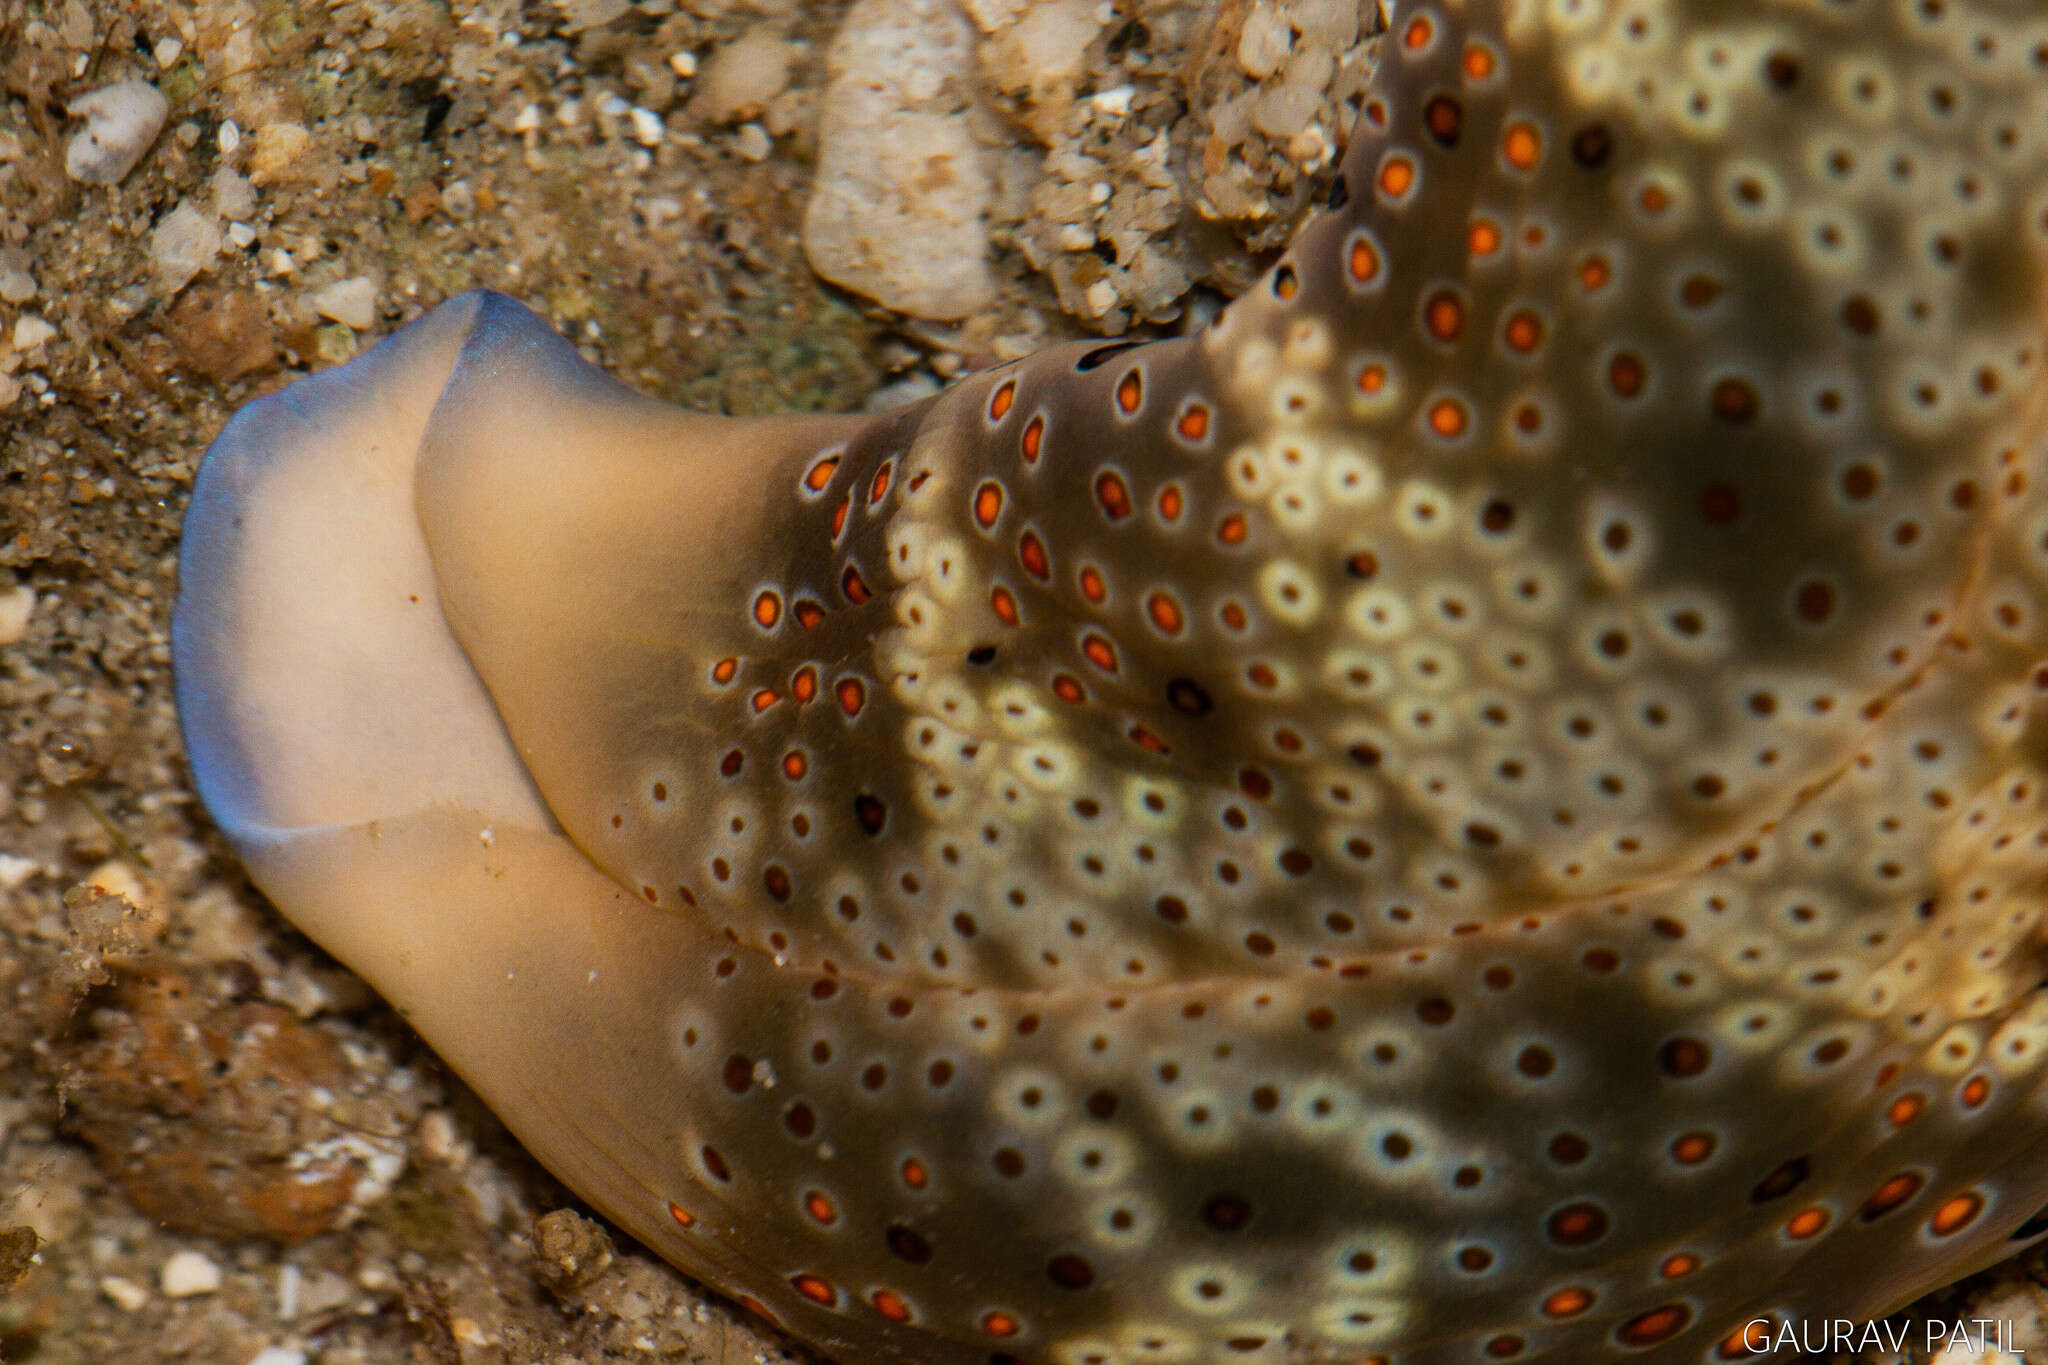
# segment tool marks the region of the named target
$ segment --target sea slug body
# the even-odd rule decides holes
[[[680,414],[611,382],[519,304],[485,293],[450,301],[360,359],[253,404],[218,439],[193,492],[174,628],[180,708],[201,794],[267,895],[390,998],[564,1180],[666,1257],[845,1361],[1710,1362],[1744,1357],[1743,1327],[1881,1313],[2042,1233],[2048,1186],[2048,489],[2048,19],[2023,0],[1418,0],[1398,5],[1333,197],[1257,287],[1189,339],[1053,349],[876,417],[731,420]]]

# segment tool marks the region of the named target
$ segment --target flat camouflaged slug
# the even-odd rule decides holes
[[[175,626],[179,701],[202,795],[266,893],[405,1012],[547,1166],[664,1256],[846,1362],[1709,1361],[1741,1357],[1740,1326],[1876,1313],[2011,1250],[2048,1194],[2048,481],[2042,468],[2048,307],[2048,17],[2029,0],[1436,0],[1398,7],[1333,199],[1259,286],[1193,339],[1052,350],[880,417],[738,421],[680,414],[620,388],[516,303],[479,293],[450,302],[354,363],[252,405],[213,447],[191,502]]]

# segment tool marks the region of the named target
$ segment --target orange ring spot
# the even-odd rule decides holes
[[[868,497],[868,504],[872,506],[879,502],[889,490],[893,468],[893,461],[885,461],[877,469],[871,481]]]
[[[1582,1312],[1592,1304],[1593,1296],[1590,1291],[1576,1286],[1555,1291],[1543,1301],[1542,1310],[1549,1317],[1562,1318],[1574,1316]]]
[[[775,690],[764,688],[756,691],[752,696],[751,701],[752,709],[757,713],[764,711],[780,700],[780,696]]]
[[[1961,1094],[1961,1101],[1965,1107],[1974,1109],[1984,1104],[1989,1097],[1991,1088],[1989,1080],[1981,1075],[1970,1079],[1963,1088]]]
[[[808,764],[806,756],[799,750],[792,750],[784,756],[781,766],[786,777],[792,781],[801,779],[807,772]]]
[[[1638,197],[1639,207],[1647,214],[1653,216],[1661,215],[1669,209],[1672,201],[1669,192],[1661,186],[1652,184],[1644,187]]]
[[[1383,165],[1378,178],[1379,188],[1387,197],[1397,199],[1403,197],[1415,186],[1416,174],[1413,162],[1404,156],[1397,155],[1389,158]]]
[[[717,661],[712,670],[712,677],[714,682],[722,685],[730,682],[736,673],[738,662],[736,658],[727,657]]]
[[[1907,1171],[1885,1180],[1865,1202],[1860,1211],[1862,1218],[1867,1221],[1874,1220],[1896,1209],[1912,1199],[1924,1185],[1924,1178],[1917,1172]]]
[[[848,495],[836,506],[831,519],[830,537],[835,540],[840,536],[850,511],[852,495]]]
[[[1511,315],[1507,321],[1504,332],[1504,338],[1510,349],[1523,354],[1533,353],[1542,343],[1544,330],[1541,320],[1535,313],[1524,310]]]
[[[1670,1148],[1673,1159],[1681,1164],[1690,1165],[1698,1164],[1711,1157],[1717,1143],[1711,1134],[1694,1132],[1682,1135],[1673,1141]]]
[[[1023,459],[1028,463],[1034,463],[1040,455],[1045,427],[1045,419],[1041,416],[1034,416],[1024,429],[1020,439],[1020,448]]]
[[[671,1201],[668,1205],[669,1214],[680,1227],[687,1229],[693,1227],[697,1220],[694,1216],[675,1203]]]
[[[982,1320],[982,1329],[992,1336],[1007,1337],[1015,1335],[1019,1329],[1019,1324],[1015,1318],[1003,1312],[993,1311],[986,1314]]]
[[[1462,435],[1468,426],[1468,417],[1463,404],[1454,399],[1441,399],[1431,407],[1428,418],[1430,427],[1437,435],[1446,439],[1452,439]]]
[[[1946,1237],[1959,1231],[1975,1219],[1983,1207],[1984,1201],[1981,1195],[1972,1191],[1953,1197],[1942,1204],[1930,1220],[1930,1228],[1935,1235]]]
[[[772,591],[764,591],[757,596],[753,606],[753,617],[762,628],[772,628],[778,623],[781,613],[781,602],[779,596]]]
[[[1223,519],[1217,530],[1217,539],[1227,545],[1236,545],[1244,542],[1248,534],[1248,524],[1243,514],[1232,514]]]
[[[835,692],[844,713],[850,717],[857,715],[865,704],[865,685],[858,679],[848,678],[842,680],[836,685]]]
[[[1385,366],[1374,363],[1362,367],[1356,379],[1356,385],[1361,392],[1368,395],[1376,395],[1385,388],[1388,376]]]
[[[1015,393],[1015,380],[1005,382],[996,389],[991,397],[988,410],[990,420],[999,421],[1012,409]]]
[[[1183,509],[1183,496],[1178,486],[1169,485],[1161,489],[1157,499],[1158,512],[1162,519],[1170,523],[1178,521]]]
[[[1466,48],[1463,59],[1464,74],[1471,80],[1485,80],[1493,74],[1497,66],[1496,58],[1490,49],[1475,42]]]
[[[840,456],[834,455],[820,460],[811,466],[804,477],[804,486],[811,492],[822,491],[831,480],[840,462]]]
[[[1887,1117],[1894,1126],[1904,1126],[1919,1116],[1924,1110],[1926,1102],[1925,1096],[1918,1092],[1910,1092],[1895,1099],[1888,1109]]]
[[[1503,139],[1502,148],[1503,155],[1510,165],[1517,169],[1525,171],[1533,169],[1539,161],[1542,148],[1541,138],[1534,126],[1526,122],[1517,122],[1509,127]]]
[[[1427,47],[1434,35],[1434,24],[1427,15],[1413,18],[1403,33],[1403,46],[1412,51]]]
[[[869,601],[872,595],[857,566],[849,564],[843,572],[841,584],[843,593],[852,604],[859,605]]]
[[[1080,682],[1069,674],[1059,673],[1052,680],[1052,690],[1061,700],[1069,704],[1078,705],[1085,703],[1086,693]]]
[[[1142,403],[1143,387],[1141,374],[1136,368],[1125,374],[1118,383],[1115,393],[1117,406],[1125,415],[1131,415],[1137,412]]]
[[[800,704],[809,702],[815,697],[817,688],[816,671],[807,665],[798,671],[791,680],[792,693]]]
[[[1490,220],[1482,218],[1474,221],[1468,231],[1468,249],[1474,257],[1491,256],[1500,250],[1503,244],[1503,238],[1500,228]]]
[[[792,1283],[799,1293],[816,1303],[829,1307],[835,1305],[837,1296],[830,1284],[820,1277],[809,1274],[802,1274],[792,1278]]]
[[[1432,296],[1426,303],[1424,313],[1425,326],[1432,337],[1441,343],[1455,342],[1462,334],[1465,317],[1464,307],[1452,293],[1444,291]]]
[[[1132,503],[1128,488],[1122,478],[1114,472],[1106,471],[1098,476],[1094,487],[1098,501],[1111,521],[1118,521],[1130,516]]]
[[[1005,624],[1013,626],[1019,624],[1020,615],[1014,596],[1004,587],[996,586],[991,590],[991,605],[996,614]]]
[[[1241,632],[1248,628],[1248,617],[1243,607],[1235,602],[1227,602],[1221,607],[1219,615],[1224,625],[1233,632]]]
[[[805,1211],[816,1221],[822,1224],[829,1224],[836,1221],[837,1213],[832,1201],[821,1192],[813,1191],[805,1196]]]
[[[900,1296],[888,1290],[877,1290],[871,1300],[876,1310],[885,1317],[897,1322],[907,1322],[911,1315],[908,1306]]]
[[[1720,1358],[1730,1360],[1740,1359],[1769,1350],[1774,1320],[1754,1320],[1745,1324],[1722,1340],[1717,1349],[1717,1354]]]
[[[1116,672],[1118,668],[1118,661],[1113,645],[1103,636],[1092,633],[1084,639],[1082,646],[1084,655],[1097,667],[1106,672]]]
[[[741,1295],[737,1301],[743,1308],[771,1323],[780,1326],[779,1321],[771,1311],[757,1299],[749,1295]]]
[[[1155,592],[1148,598],[1147,605],[1148,614],[1156,626],[1167,635],[1178,635],[1183,629],[1185,624],[1183,611],[1177,601],[1165,592]]]
[[[1106,599],[1106,584],[1098,570],[1091,566],[1083,568],[1079,580],[1082,593],[1089,602],[1099,604]]]
[[[1133,725],[1129,732],[1129,738],[1136,744],[1150,752],[1161,755],[1170,754],[1170,748],[1158,735],[1143,725]]]
[[[1353,238],[1347,254],[1347,268],[1353,280],[1360,284],[1366,284],[1378,277],[1381,267],[1381,259],[1378,249],[1368,237],[1361,235]]]
[[[1587,258],[1581,265],[1578,274],[1583,287],[1590,291],[1597,291],[1605,287],[1612,279],[1612,270],[1605,258],[1597,254]]]
[[[918,1190],[926,1188],[929,1182],[928,1170],[920,1159],[912,1157],[906,1159],[901,1166],[901,1177],[905,1185],[911,1189]]]
[[[1793,1216],[1786,1224],[1786,1232],[1791,1238],[1801,1240],[1814,1236],[1824,1230],[1829,1221],[1829,1216],[1822,1208],[1810,1207]]]
[[[1027,572],[1042,581],[1050,578],[1049,558],[1042,542],[1033,531],[1025,531],[1019,540],[1018,553],[1020,562]]]
[[[1682,1304],[1669,1304],[1636,1316],[1621,1325],[1615,1334],[1626,1345],[1640,1347],[1658,1344],[1678,1335],[1691,1322],[1691,1310]]]
[[[794,603],[793,611],[799,625],[804,629],[814,628],[824,617],[824,608],[816,603],[803,598]]]
[[[1689,1253],[1676,1253],[1666,1259],[1660,1266],[1660,1274],[1667,1279],[1679,1279],[1691,1274],[1700,1269],[1701,1261],[1699,1256]]]
[[[976,492],[973,503],[973,514],[976,521],[983,529],[991,529],[1000,515],[1004,501],[1001,486],[991,481],[983,483]]]
[[[1207,436],[1210,423],[1210,414],[1206,407],[1198,403],[1191,403],[1176,421],[1176,432],[1183,439],[1190,442],[1199,442]]]

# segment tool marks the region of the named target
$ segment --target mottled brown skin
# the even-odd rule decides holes
[[[1731,1359],[1741,1324],[1875,1313],[2011,1250],[2048,1196],[2042,913],[2048,850],[2042,336],[2048,228],[2048,24],[2012,2],[1440,0],[1399,7],[1333,203],[1256,291],[1191,340],[1049,351],[886,417],[733,424],[669,413],[598,376],[516,304],[470,295],[353,364],[239,416],[200,476],[177,616],[181,706],[207,801],[277,903],[393,998],[562,1177],[667,1257],[848,1361]]]

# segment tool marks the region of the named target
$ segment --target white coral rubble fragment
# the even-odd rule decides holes
[[[79,96],[66,106],[68,113],[86,120],[86,126],[70,138],[65,157],[66,172],[73,180],[90,184],[117,184],[133,170],[164,127],[169,111],[169,100],[155,87],[140,81],[125,81]]]

